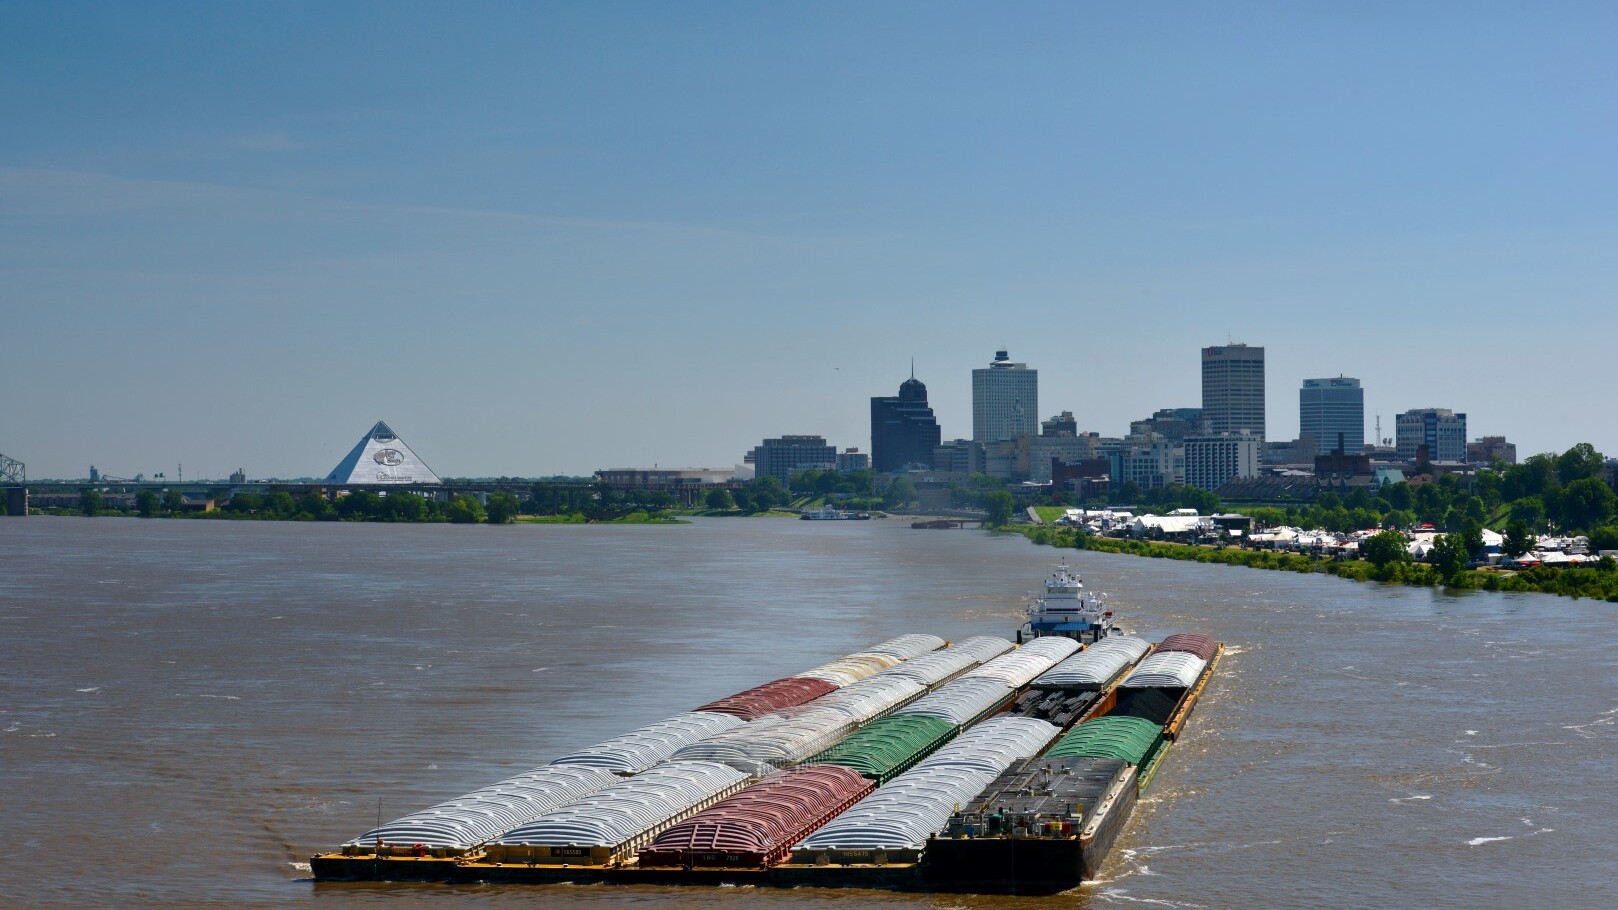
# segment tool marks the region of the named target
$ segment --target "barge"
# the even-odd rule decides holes
[[[547,883],[737,884],[876,888],[918,891],[1052,893],[1092,879],[1216,670],[1223,647],[1204,635],[1173,635],[1154,646],[1108,626],[1100,636],[1043,635],[1023,644],[981,635],[953,645],[933,635],[905,635],[801,673],[763,684],[555,759],[551,763],[375,828],[310,862],[316,880]]]

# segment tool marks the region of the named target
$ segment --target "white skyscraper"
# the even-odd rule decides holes
[[[999,350],[988,368],[973,369],[973,442],[987,443],[1038,434],[1038,374],[1023,363],[1012,363],[1006,350]]]
[[[1211,432],[1217,433],[1246,431],[1261,440],[1265,438],[1265,348],[1238,344],[1202,348],[1202,418]]]

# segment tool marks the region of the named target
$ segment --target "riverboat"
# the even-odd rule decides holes
[[[1101,596],[1085,590],[1080,574],[1069,565],[1064,558],[1044,581],[1044,593],[1027,607],[1027,622],[1018,632],[1019,643],[1026,638],[1057,636],[1071,638],[1083,644],[1097,642],[1111,634],[1119,633],[1112,610],[1106,609]]]
[[[805,510],[800,513],[800,520],[868,520],[872,517],[869,512],[852,510],[840,510],[828,504],[818,509],[812,510]]]

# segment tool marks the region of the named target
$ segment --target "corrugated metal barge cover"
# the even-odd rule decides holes
[[[1066,735],[1042,758],[1054,758],[1070,756],[1119,758],[1138,766],[1162,736],[1162,727],[1140,718],[1128,717],[1116,717],[1109,715],[1081,724]]]
[[[1198,633],[1179,633],[1167,637],[1158,645],[1157,652],[1191,652],[1205,662],[1211,660],[1218,651],[1218,643],[1209,636]]]
[[[810,765],[775,774],[661,833],[639,856],[641,865],[680,865],[697,860],[697,854],[735,854],[749,865],[762,865],[779,859],[797,841],[822,824],[830,814],[868,794],[877,785],[854,771],[840,766]],[[718,857],[702,857],[711,862]]]
[[[955,725],[940,718],[923,715],[902,715],[879,719],[811,759],[811,763],[847,766],[868,777],[881,781],[918,760],[921,755],[932,750],[955,732]]]
[[[799,705],[832,691],[839,687],[825,680],[796,677],[788,677],[770,682],[696,708],[697,711],[727,714],[750,720],[779,709]]]

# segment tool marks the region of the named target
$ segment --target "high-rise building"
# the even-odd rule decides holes
[[[837,452],[835,447],[828,444],[823,437],[816,435],[785,435],[778,438],[766,439],[752,451],[755,477],[773,476],[783,481],[787,481],[794,472],[810,468],[819,469],[835,469],[837,462]]]
[[[1316,448],[1315,454],[1327,454],[1335,450],[1341,433],[1344,454],[1361,454],[1364,449],[1364,396],[1359,379],[1340,376],[1336,378],[1304,379],[1299,394],[1300,435],[1308,434],[1313,436]]]
[[[1398,458],[1407,461],[1415,461],[1418,456],[1418,447],[1425,445],[1428,461],[1433,462],[1463,462],[1466,457],[1466,415],[1442,408],[1412,409],[1397,416],[1396,437]]]
[[[1038,374],[1023,363],[1012,363],[1006,350],[999,350],[988,368],[973,369],[973,441],[983,443],[1012,439],[1025,435],[1031,436],[1038,432]]]
[[[1184,481],[1186,485],[1212,491],[1237,478],[1257,477],[1260,458],[1261,441],[1247,432],[1189,436],[1184,439]]]
[[[872,397],[871,402],[871,437],[872,441],[871,464],[876,472],[891,472],[913,464],[929,466],[933,463],[933,451],[941,442],[941,430],[928,403],[926,386],[913,375],[900,386],[896,397]]]
[[[1246,432],[1262,440],[1265,436],[1265,371],[1264,348],[1238,344],[1202,348],[1202,417],[1209,433]]]

